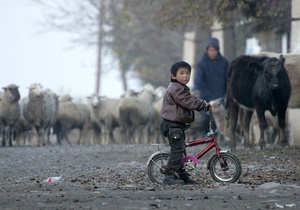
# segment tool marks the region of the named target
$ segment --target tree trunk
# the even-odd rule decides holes
[[[96,84],[96,89],[95,91],[97,95],[100,95],[101,78],[102,68],[102,55],[103,41],[102,43],[103,35],[103,26],[104,10],[103,6],[104,8],[103,0],[100,1],[98,20],[99,27],[98,30],[98,43],[97,47],[98,47],[97,59],[97,63]]]

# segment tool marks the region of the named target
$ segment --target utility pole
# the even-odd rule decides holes
[[[100,2],[98,10],[99,10],[98,17],[98,28],[97,53],[97,61],[96,82],[96,86],[95,91],[97,95],[100,95],[101,76],[102,70],[102,57],[103,39],[103,28],[104,10],[104,5],[103,0],[99,0]]]

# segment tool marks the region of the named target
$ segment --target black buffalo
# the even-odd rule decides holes
[[[280,142],[284,145],[288,145],[287,138],[285,132],[285,115],[291,93],[291,84],[286,70],[284,67],[285,58],[281,55],[279,59],[267,57],[257,57],[244,55],[237,58],[231,62],[228,74],[227,105],[229,118],[230,132],[230,145],[231,149],[236,149],[235,131],[239,114],[239,109],[243,108],[243,119],[242,117],[241,122],[244,138],[244,147],[252,147],[249,141],[249,125],[254,109],[256,112],[259,120],[260,136],[259,143],[261,148],[265,148],[264,132],[267,126],[265,115],[266,110],[270,111],[273,116],[277,115],[280,129]]]

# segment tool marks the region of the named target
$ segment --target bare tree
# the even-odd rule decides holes
[[[169,67],[176,61],[182,59],[182,50],[183,30],[175,28],[171,29],[155,22],[155,15],[157,8],[157,4],[150,4],[146,1],[132,0],[70,0],[58,1],[34,0],[47,9],[44,16],[45,18],[43,22],[47,30],[52,29],[68,32],[72,35],[72,41],[77,44],[92,45],[97,45],[98,49],[95,93],[100,93],[99,87],[102,70],[101,66],[103,50],[111,50],[119,65],[124,90],[128,89],[127,80],[127,72],[132,71],[141,80],[145,83],[151,83],[156,86],[165,85],[169,80]]]
[[[59,30],[70,33],[72,38],[71,39],[72,42],[77,45],[88,45],[86,46],[97,45],[96,79],[95,88],[95,93],[100,94],[100,85],[102,69],[102,61],[104,45],[105,32],[104,28],[107,23],[105,19],[105,7],[109,1],[105,0],[71,0],[57,1],[37,0],[33,0],[38,3],[45,9],[47,9],[43,11],[45,12],[44,18],[41,22],[45,30]]]

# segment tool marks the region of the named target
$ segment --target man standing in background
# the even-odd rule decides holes
[[[194,95],[209,102],[209,101],[214,100],[218,98],[224,98],[226,93],[227,87],[227,71],[229,64],[226,58],[222,56],[220,52],[219,41],[215,38],[211,38],[209,41],[205,52],[197,64],[197,68],[194,77],[194,89],[193,91]],[[204,111],[200,111],[200,130],[207,133],[209,129],[209,115]]]

